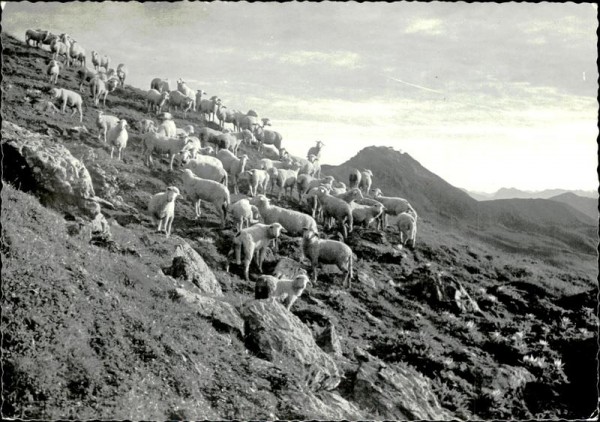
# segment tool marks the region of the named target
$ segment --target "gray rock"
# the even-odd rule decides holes
[[[223,295],[220,285],[211,269],[206,264],[203,258],[186,242],[182,242],[176,248],[171,267],[165,268],[163,271],[165,274],[177,279],[182,279],[191,282],[199,288],[202,293],[218,296]]]
[[[293,373],[296,378],[302,380],[308,390],[313,391],[336,389],[341,380],[339,371],[333,359],[322,350],[316,343],[309,328],[297,317],[276,301],[270,300],[250,300],[243,305],[240,313],[245,322],[244,330],[246,347],[260,358],[273,362]]]
[[[285,419],[309,420],[313,419],[320,420],[363,420],[368,418],[365,415],[359,408],[336,393],[328,391],[322,391],[315,394],[298,391],[282,395],[281,399],[284,404],[283,414],[278,415]]]
[[[329,324],[316,338],[316,342],[326,353],[330,353],[339,357],[342,353],[342,348],[340,340],[338,335],[333,324]]]

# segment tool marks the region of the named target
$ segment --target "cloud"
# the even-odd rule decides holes
[[[444,32],[442,27],[443,23],[440,19],[418,19],[409,24],[404,33],[410,34],[415,33],[422,33],[430,35],[439,35]]]
[[[360,55],[356,53],[347,51],[337,51],[329,53],[315,51],[299,50],[280,56],[280,62],[288,64],[293,64],[302,66],[312,64],[325,64],[342,67],[351,68],[355,68],[360,66]]]

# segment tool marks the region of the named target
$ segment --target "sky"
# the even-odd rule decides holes
[[[49,29],[53,33],[67,32],[90,53],[92,49],[110,56],[113,64],[125,63],[129,69],[128,84],[148,90],[154,77],[169,78],[172,87],[180,77],[191,87],[219,97],[226,106],[243,111],[256,110],[260,117],[268,117],[283,137],[283,144],[292,154],[304,156],[317,139],[323,141],[322,163],[338,165],[369,145],[387,145],[407,153],[454,186],[481,192],[492,192],[504,186],[536,191],[551,188],[598,190],[597,157],[598,117],[597,9],[594,3],[504,3],[402,2],[382,3],[328,2],[315,3],[179,2],[6,3],[2,18],[2,30],[23,40],[27,28]]]

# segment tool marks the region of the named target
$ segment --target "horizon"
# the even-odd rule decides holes
[[[597,11],[594,4],[519,3],[489,4],[427,3],[182,3],[6,3],[3,12],[3,30],[22,40],[28,27],[70,33],[86,50],[89,59],[91,49],[111,56],[113,66],[124,62],[129,69],[127,84],[147,91],[153,77],[168,77],[172,88],[181,76],[193,90],[202,89],[210,95],[218,95],[226,106],[244,111],[255,108],[261,117],[269,117],[288,151],[303,156],[316,140],[324,141],[323,164],[340,165],[369,145],[388,146],[407,152],[416,160],[454,186],[474,192],[491,193],[510,185],[527,192],[554,189],[597,191],[598,186],[597,163]]]

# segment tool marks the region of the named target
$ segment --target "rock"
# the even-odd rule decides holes
[[[297,379],[304,380],[308,389],[314,391],[335,389],[341,380],[339,371],[332,358],[319,348],[314,339],[309,328],[297,317],[275,300],[251,300],[244,304],[240,313],[245,322],[244,329],[246,347],[260,358],[273,362],[293,373]]]
[[[370,275],[363,271],[358,271],[357,274],[358,281],[362,284],[373,289],[377,289],[377,285],[376,282]]]
[[[342,355],[342,349],[339,337],[335,329],[334,325],[330,323],[317,337],[315,340],[319,347],[327,353],[330,353],[338,356]]]
[[[75,158],[64,145],[55,142],[48,136],[32,132],[7,121],[2,121],[2,149],[4,156],[2,162],[3,178],[26,191],[34,191],[40,198],[42,204],[64,211],[88,206],[87,202],[95,196],[92,180],[88,171],[81,161]]]
[[[212,271],[206,264],[201,256],[187,243],[184,241],[176,248],[171,267],[163,269],[164,273],[174,278],[190,281],[199,288],[202,293],[210,294],[216,296],[223,296],[221,287]]]
[[[353,383],[352,394],[354,401],[364,409],[368,409],[370,414],[376,414],[379,419],[408,420],[449,420],[455,418],[452,414],[441,406],[432,389],[430,380],[412,368],[399,364],[386,364],[362,350],[361,361]]]
[[[286,257],[282,257],[277,263],[273,271],[274,276],[279,273],[286,279],[294,279],[297,275],[302,273],[306,274],[306,272],[303,268],[298,261]]]
[[[191,292],[181,288],[175,288],[175,297],[188,303],[194,305],[194,307],[200,315],[209,319],[218,326],[217,328],[227,327],[232,331],[234,330],[242,339],[244,332],[244,322],[232,304]]]
[[[354,232],[349,237],[347,242],[357,256],[357,258],[378,261],[384,263],[398,263],[402,257],[402,252],[393,247],[387,240],[384,233],[373,231],[364,231],[359,234]],[[367,239],[374,239],[372,241]]]
[[[290,420],[362,420],[367,419],[366,415],[355,405],[334,392],[322,391],[315,394],[298,391],[284,394],[280,398],[284,405],[280,417]]]

